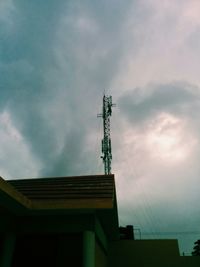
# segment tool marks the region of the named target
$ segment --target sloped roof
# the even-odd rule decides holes
[[[62,177],[29,179],[25,179],[9,180],[6,181],[1,178],[0,189],[3,193],[8,195],[23,206],[30,209],[74,209],[78,208],[95,209],[101,209],[112,208],[114,204],[115,196],[115,188],[114,175],[92,175],[90,176]]]
[[[88,214],[93,214],[98,216],[106,232],[113,238],[118,236],[118,219],[116,195],[115,186],[114,175],[93,175],[89,176],[63,177],[28,179],[5,180],[0,177],[0,215],[6,214],[19,216],[34,215],[53,215]]]
[[[21,193],[28,198],[32,200],[54,200],[67,199],[65,200],[72,199],[99,199],[97,198],[104,199],[102,198],[108,199],[112,199],[114,191],[114,176],[108,176],[100,175],[98,176],[90,176],[68,177],[48,178],[36,179],[32,179],[12,180],[7,182],[10,184]]]
[[[25,209],[31,206],[31,201],[18,191],[11,185],[1,177],[0,178],[0,210],[2,215],[2,213],[6,213],[6,211],[11,210]]]

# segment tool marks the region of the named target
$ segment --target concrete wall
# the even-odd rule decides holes
[[[182,266],[193,267],[200,266],[200,257],[183,257],[179,256],[178,244],[176,240],[135,240],[137,241],[129,240],[120,240],[111,243],[109,247],[109,262],[108,267],[119,267],[123,266],[130,267],[154,267],[158,266],[167,267],[184,267]]]
[[[95,267],[107,267],[107,255],[104,249],[100,245],[98,241],[96,241],[95,248]]]

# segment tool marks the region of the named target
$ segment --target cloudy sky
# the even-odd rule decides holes
[[[101,0],[67,0],[30,1],[24,0],[0,0],[0,175],[6,179],[93,174],[103,173],[103,166],[100,158],[101,154],[102,122],[96,115],[102,111],[102,94],[112,95],[117,106],[113,111],[112,120],[113,172],[116,178],[120,225],[132,224],[141,230],[143,238],[178,238],[181,252],[191,252],[194,241],[200,238],[200,214],[199,210],[200,190],[200,117],[200,0]]]

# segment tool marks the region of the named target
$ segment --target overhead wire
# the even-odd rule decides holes
[[[134,177],[135,182],[134,186],[138,188],[137,190],[141,192],[140,197],[140,199],[134,198],[134,199],[137,203],[140,212],[139,214],[135,212],[131,206],[128,207],[129,219],[133,218],[133,225],[134,223],[134,217],[137,224],[138,225],[139,223],[145,227],[144,232],[141,228],[142,234],[143,235],[150,235],[154,238],[157,238],[167,232],[157,231],[162,229],[162,222],[160,218],[160,216],[155,216],[154,207],[153,209],[152,202],[152,192],[150,189],[148,192],[148,196],[138,179],[139,175],[138,176],[137,169],[135,159],[133,158],[131,163],[131,167],[129,162],[126,162],[127,166],[127,169],[131,170],[130,176]],[[117,122],[116,124],[115,116],[112,116],[111,131],[113,133],[120,131],[118,130],[120,129],[116,129]],[[100,148],[101,144],[99,141],[99,137],[97,136],[95,147],[99,146]],[[99,156],[97,163],[97,169],[99,168],[100,164],[100,158]],[[100,123],[98,123],[98,132],[100,132]],[[121,218],[119,219],[122,223],[126,221]],[[179,232],[179,234],[181,233],[183,232]],[[101,165],[102,167],[102,162]]]
[[[137,168],[138,165],[135,158],[133,158],[131,164],[129,161],[125,162],[126,169],[130,170],[130,174],[134,179],[134,185],[136,190],[140,192],[139,196],[133,196],[133,201],[137,202],[137,210],[139,210],[139,214],[135,209],[134,206],[128,205],[128,215],[124,219],[121,214],[119,210],[119,221],[123,224],[127,223],[127,218],[129,218],[128,224],[132,224],[137,230],[139,229],[141,233],[140,237],[144,238],[145,237],[149,239],[162,239],[170,236],[170,238],[179,237],[187,235],[189,236],[196,235],[200,235],[200,231],[195,231],[197,230],[191,231],[164,231],[163,224],[163,220],[160,215],[156,215],[156,212],[154,204],[154,188],[149,188],[147,195],[147,192],[140,182],[139,178],[139,174]],[[119,133],[120,129],[116,121],[116,115],[113,115],[111,119],[111,137],[117,133]],[[128,203],[128,199],[131,195],[125,194],[124,202]],[[125,177],[115,177],[118,179],[124,179],[124,182],[126,182]],[[98,145],[100,148],[101,144],[97,136],[97,144],[99,141]],[[100,130],[100,122],[98,125],[98,133]],[[100,165],[100,156],[97,164]],[[118,140],[118,137],[115,137],[114,140]],[[115,153],[112,159],[115,160]],[[112,141],[113,149],[115,145]],[[111,173],[115,173],[114,169]],[[115,151],[115,149],[112,150]],[[102,161],[101,164],[102,167]],[[137,227],[134,226],[137,225]],[[166,224],[165,227],[166,230]]]
[[[128,161],[124,163],[128,165],[126,169],[131,170],[130,176],[134,177],[135,182],[133,186],[138,187],[138,191],[142,192],[140,193],[140,199],[134,198],[134,199],[138,204],[140,212],[140,214],[136,214],[136,213],[131,206],[128,207],[129,211],[128,211],[130,219],[131,218],[135,218],[137,222],[141,222],[141,225],[145,224],[148,230],[149,229],[153,234],[154,238],[158,237],[156,230],[157,229],[162,229],[162,223],[160,219],[160,218],[155,216],[153,211],[151,198],[146,194],[144,189],[141,185],[138,179],[139,175],[138,176],[137,169],[135,159],[132,159],[131,166],[130,165],[129,161]],[[115,120],[115,116],[113,116],[112,119],[112,132],[114,133],[119,131],[119,128],[115,129],[117,124]],[[123,177],[119,178],[117,179],[123,179]]]
[[[155,232],[156,227],[154,230],[154,228],[156,219],[154,218],[152,210],[149,199],[148,200],[145,194],[143,189],[142,191],[140,187],[139,189],[142,193],[143,197],[143,200],[142,201],[138,199],[137,200],[138,205],[140,206],[139,210],[141,211],[141,215],[136,214],[130,206],[129,207],[129,211],[128,211],[130,215],[128,216],[131,218],[138,217],[137,220],[137,225],[139,221],[145,221],[145,225],[146,223],[148,225],[148,229]],[[124,164],[128,164],[127,169],[132,170],[132,174],[129,175],[135,178],[135,186],[139,187],[137,180],[137,176],[136,166],[134,166],[134,168],[131,167],[135,164],[133,159],[132,164],[132,166],[128,165],[130,164],[127,162]],[[113,121],[112,126],[112,132],[119,132],[119,129],[116,129],[116,131],[115,130],[116,125],[117,125],[115,121],[115,116],[113,116],[112,121]],[[117,178],[119,179],[123,179],[122,176],[121,178]],[[120,217],[120,214],[119,215]],[[141,218],[142,217],[144,218]]]

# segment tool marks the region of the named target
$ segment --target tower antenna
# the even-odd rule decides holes
[[[106,96],[104,92],[103,101],[103,110],[102,114],[99,114],[96,116],[104,118],[103,119],[103,126],[104,136],[102,140],[102,152],[103,156],[100,157],[103,159],[104,167],[104,172],[107,176],[107,174],[111,174],[111,169],[112,151],[111,146],[110,127],[110,118],[112,114],[112,107],[117,105],[113,104],[112,103],[112,96]]]

